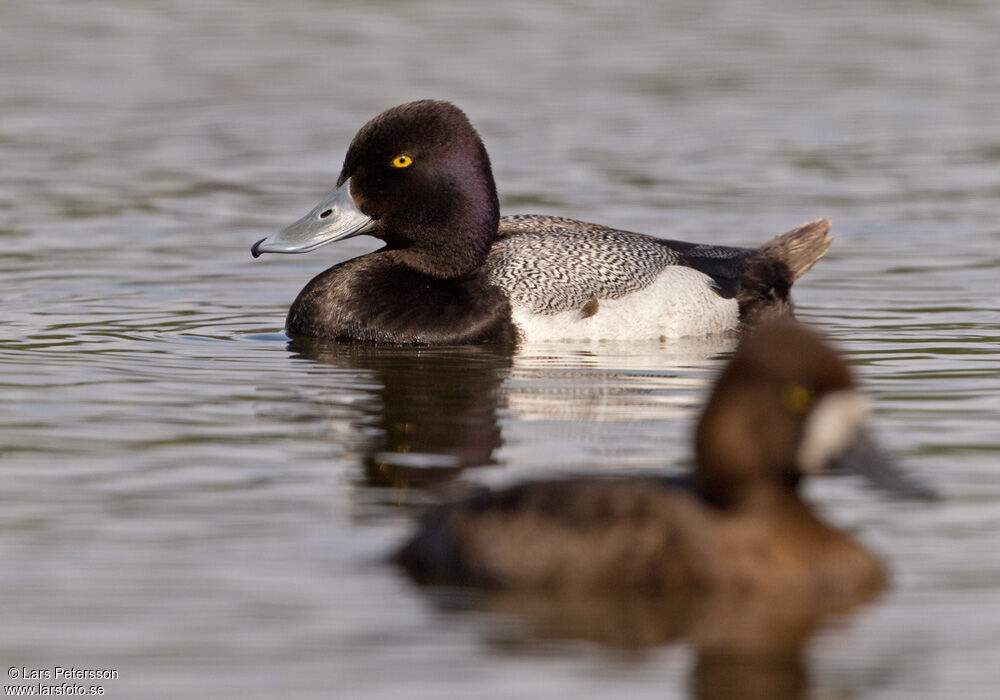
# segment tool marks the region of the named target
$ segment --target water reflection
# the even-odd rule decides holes
[[[659,340],[627,341],[608,341],[574,344],[553,342],[525,344],[519,348],[507,387],[509,409],[521,421],[573,421],[585,425],[595,422],[627,422],[644,418],[643,411],[660,419],[687,419],[693,398],[700,398],[710,376],[705,370],[734,350],[738,336],[733,333]]]
[[[501,385],[512,364],[511,353],[485,347],[399,348],[346,345],[309,339],[297,339],[289,342],[289,349],[298,357],[343,369],[361,370],[370,374],[375,383],[369,389],[371,401],[357,402],[351,413],[351,437],[355,442],[365,485],[398,489],[427,488],[448,481],[464,468],[495,464],[494,454],[501,444],[501,430],[497,419],[501,406]]]
[[[704,700],[791,700],[811,696],[807,643],[818,632],[875,597],[870,595],[821,601],[815,599],[753,595],[674,595],[669,600],[637,597],[621,598],[587,598],[505,593],[458,595],[452,590],[425,588],[437,608],[449,616],[483,611],[499,619],[516,620],[521,624],[490,626],[485,643],[498,653],[535,656],[544,652],[546,646],[559,641],[587,641],[630,656],[641,656],[645,651],[671,644],[687,644],[696,655],[689,680],[690,696]]]
[[[733,347],[732,337],[630,344],[598,343],[584,345],[546,344],[522,348],[517,352],[486,347],[413,348],[347,345],[306,338],[293,339],[287,346],[294,356],[335,371],[317,373],[317,385],[302,400],[325,417],[326,440],[346,450],[348,460],[358,465],[363,486],[393,489],[396,503],[407,489],[430,489],[446,484],[467,468],[499,464],[498,450],[512,439],[515,445],[536,430],[545,434],[550,446],[538,467],[578,468],[586,457],[569,449],[593,444],[622,453],[622,460],[632,459],[628,466],[643,466],[643,458],[660,468],[664,463],[660,445],[651,445],[648,457],[633,454],[639,436],[655,432],[665,444],[678,446],[677,455],[686,456],[688,435],[678,435],[700,402],[714,361]],[[500,417],[508,415],[507,428],[514,436],[504,435]]]

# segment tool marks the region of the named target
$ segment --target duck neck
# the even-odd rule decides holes
[[[730,488],[724,492],[701,492],[704,498],[718,507],[734,512],[751,513],[772,513],[782,509],[798,512],[809,513],[802,501],[796,488],[781,484],[766,481],[753,483],[737,489]]]
[[[394,225],[392,220],[385,220],[384,237],[388,248],[400,263],[429,276],[445,279],[460,277],[478,269],[486,259],[497,236],[500,217],[498,195],[485,149],[480,143],[480,151],[474,165],[455,164],[448,170],[452,173],[471,173],[442,183],[440,195],[429,198],[429,203],[416,217],[410,211],[404,224]]]
[[[387,233],[384,238],[389,253],[399,263],[426,275],[442,279],[452,279],[471,273],[482,265],[489,253],[497,234],[499,214],[478,215],[471,219],[467,214],[459,219],[455,218],[415,227],[411,224],[405,237]]]
[[[723,508],[739,507],[758,498],[760,493],[784,494],[787,498],[798,499],[798,486],[802,476],[793,464],[783,467],[761,465],[760,456],[752,454],[753,450],[746,450],[740,453],[728,453],[723,460],[709,450],[699,450],[697,467],[694,479],[699,494],[709,502]]]

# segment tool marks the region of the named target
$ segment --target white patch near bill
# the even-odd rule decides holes
[[[869,412],[869,404],[863,395],[853,390],[842,390],[825,395],[812,409],[806,419],[803,437],[798,450],[798,464],[807,473],[821,473],[827,464],[847,447]]]
[[[549,315],[534,313],[522,306],[514,306],[512,316],[525,341],[574,340],[630,340],[687,337],[719,333],[736,328],[738,324],[738,304],[735,299],[723,299],[710,287],[710,277],[689,267],[671,266],[664,269],[649,286],[616,299],[599,299],[597,314],[581,319],[581,310],[577,309]]]

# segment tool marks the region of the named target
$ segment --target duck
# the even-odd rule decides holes
[[[688,475],[590,475],[528,481],[503,488],[478,487],[464,497],[435,506],[422,517],[415,534],[390,558],[419,583],[571,597],[599,595],[688,596],[692,594],[794,596],[801,601],[857,600],[878,592],[887,584],[888,574],[879,557],[849,535],[827,522],[802,498],[800,485],[806,475],[851,471],[863,474],[880,487],[909,498],[934,499],[935,491],[894,464],[866,426],[867,404],[843,359],[816,332],[787,317],[767,320],[744,335],[731,359],[716,380],[694,433],[695,469]]]
[[[538,215],[501,216],[490,160],[481,137],[462,110],[447,101],[421,100],[392,107],[366,123],[351,141],[334,189],[304,217],[250,247],[255,259],[265,253],[302,253],[362,234],[381,239],[383,248],[332,266],[311,280],[292,303],[285,322],[288,335],[385,345],[502,344],[552,340],[616,340],[694,337],[745,329],[764,319],[793,312],[789,287],[821,258],[831,244],[829,218],[808,222],[753,249],[676,241],[562,217]]]

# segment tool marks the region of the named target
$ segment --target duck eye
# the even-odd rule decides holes
[[[404,154],[400,154],[391,161],[391,165],[396,168],[404,168],[408,167],[412,164],[413,160],[410,156]]]
[[[812,406],[815,400],[815,396],[814,392],[805,386],[799,384],[795,384],[783,388],[781,399],[783,407],[790,412],[795,414],[802,415],[808,412]]]

